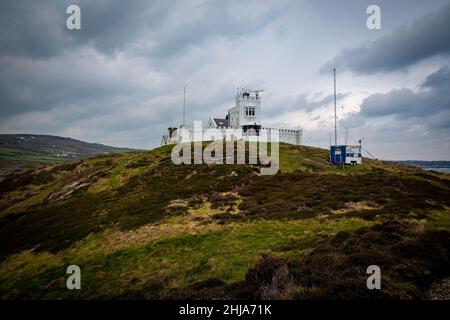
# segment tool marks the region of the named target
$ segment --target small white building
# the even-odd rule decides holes
[[[297,145],[301,145],[302,135],[302,130],[292,129],[286,129],[266,128],[261,125],[261,97],[260,92],[263,90],[251,90],[242,88],[237,91],[235,99],[235,105],[228,110],[224,118],[216,118],[210,116],[204,129],[207,133],[205,139],[205,133],[202,140],[216,140],[223,137],[233,139],[242,139],[251,140],[259,135],[260,131],[263,130],[270,134],[272,130],[276,130],[279,134],[279,141]],[[197,141],[194,137],[194,129],[185,127],[182,129],[188,130],[189,134],[180,134],[181,128],[168,128],[169,132],[162,137],[161,145],[176,143],[183,141]],[[225,134],[225,129],[234,129],[236,134],[229,136]]]
[[[346,165],[357,165],[362,163],[362,145],[340,145],[338,146],[330,146],[330,162],[339,166]]]

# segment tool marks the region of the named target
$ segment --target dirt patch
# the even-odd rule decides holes
[[[423,299],[430,300],[450,300],[450,277],[449,277],[439,281],[435,282],[425,294]]]
[[[48,200],[52,200],[59,201],[69,196],[73,193],[89,186],[92,183],[86,182],[76,181],[62,188],[59,192],[51,194],[47,199]]]
[[[337,214],[344,214],[355,211],[370,210],[375,210],[380,208],[380,206],[372,202],[364,201],[361,201],[357,202],[349,202],[343,205],[340,209],[330,211],[332,212],[330,213]]]

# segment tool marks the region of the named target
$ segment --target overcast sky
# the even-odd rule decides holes
[[[411,0],[369,1],[361,0],[279,1],[246,0],[226,1],[161,1],[135,0],[45,1],[1,0],[0,8],[0,133],[20,133],[51,134],[112,145],[150,149],[159,145],[163,134],[169,126],[178,126],[182,119],[183,83],[187,83],[187,121],[207,120],[209,115],[223,118],[228,107],[233,105],[236,88],[242,86],[264,90],[262,105],[262,124],[266,126],[304,129],[304,144],[328,147],[333,126],[333,67],[337,67],[339,142],[344,143],[344,128],[349,127],[350,144],[362,138],[366,148],[377,158],[398,159],[450,160],[450,4],[448,0],[415,1]],[[66,6],[77,3],[81,8],[81,30],[67,30],[66,25]],[[372,3],[381,7],[381,30],[368,30],[366,9]]]

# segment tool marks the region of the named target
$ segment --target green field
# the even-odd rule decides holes
[[[5,163],[10,162],[26,162],[49,163],[54,163],[64,161],[61,157],[56,157],[44,155],[40,153],[35,152],[16,149],[0,147],[0,161]]]

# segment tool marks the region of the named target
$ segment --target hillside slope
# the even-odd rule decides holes
[[[272,298],[281,299],[398,298],[407,299],[423,297],[433,283],[450,276],[450,177],[397,164],[366,160],[365,164],[343,171],[328,164],[327,150],[281,144],[280,149],[280,172],[273,176],[261,176],[257,165],[174,165],[170,159],[171,145],[150,151],[100,156],[46,167],[10,176],[0,184],[0,298],[88,299],[105,298],[137,299],[206,298]],[[366,290],[366,267],[374,264],[379,265],[383,273],[383,290]],[[80,266],[82,273],[82,290],[66,290],[66,267],[73,264]]]
[[[132,151],[132,149],[122,148],[117,148],[99,144],[86,142],[68,138],[46,135],[22,134],[0,134],[0,174],[4,175],[16,169],[33,168],[52,163],[90,157],[98,155],[111,154]]]

